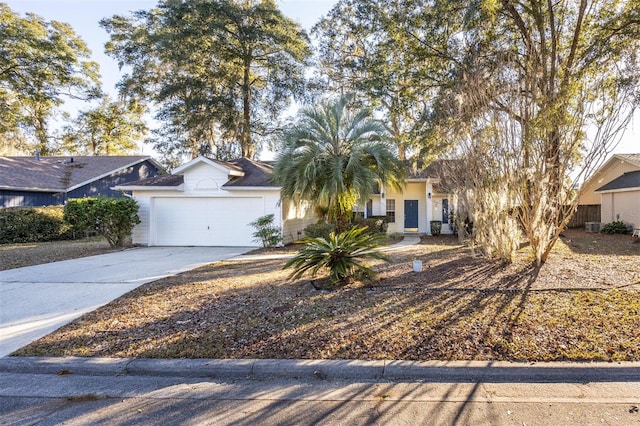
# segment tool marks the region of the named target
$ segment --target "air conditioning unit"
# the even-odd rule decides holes
[[[595,233],[600,232],[600,228],[601,224],[600,222],[585,222],[585,231]]]

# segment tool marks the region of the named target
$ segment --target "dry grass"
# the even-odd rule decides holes
[[[380,274],[377,281],[357,284],[332,292],[316,291],[307,280],[288,282],[283,260],[221,262],[144,286],[87,315],[19,351],[18,355],[145,357],[180,358],[327,358],[440,360],[640,360],[640,267],[640,244],[631,244],[630,237],[569,232],[549,261],[539,270],[531,269],[523,257],[511,265],[501,265],[476,257],[450,237],[429,238],[422,244],[391,253],[394,264],[377,264]],[[426,269],[419,273],[411,272],[413,259],[422,259]]]
[[[4,270],[47,263],[64,260],[101,254],[117,250],[110,248],[106,240],[101,237],[94,237],[80,240],[66,241],[59,241],[38,243],[4,244],[0,245],[0,270]]]

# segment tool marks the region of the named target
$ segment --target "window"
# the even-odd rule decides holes
[[[443,199],[442,202],[442,220],[443,224],[448,224],[449,222],[449,206],[448,199]]]
[[[387,199],[386,202],[386,213],[387,219],[389,223],[395,223],[395,213],[396,215],[395,199]]]

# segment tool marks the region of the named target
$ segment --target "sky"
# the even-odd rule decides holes
[[[32,12],[42,17],[46,20],[55,20],[67,23],[76,31],[87,44],[92,52],[92,59],[100,64],[103,86],[104,90],[116,94],[115,85],[119,81],[121,74],[115,61],[104,54],[104,45],[108,40],[108,35],[98,24],[99,20],[116,14],[127,15],[132,11],[143,9],[147,10],[157,5],[157,0],[0,0],[5,3],[15,12],[22,14]],[[281,11],[308,30],[324,15],[328,12],[337,0],[275,0]],[[620,144],[615,148],[614,153],[640,153],[640,112],[637,112],[633,121],[629,124]]]

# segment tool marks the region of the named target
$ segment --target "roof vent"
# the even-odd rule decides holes
[[[40,153],[41,152],[37,151],[35,153],[35,159],[36,161],[40,161]]]

